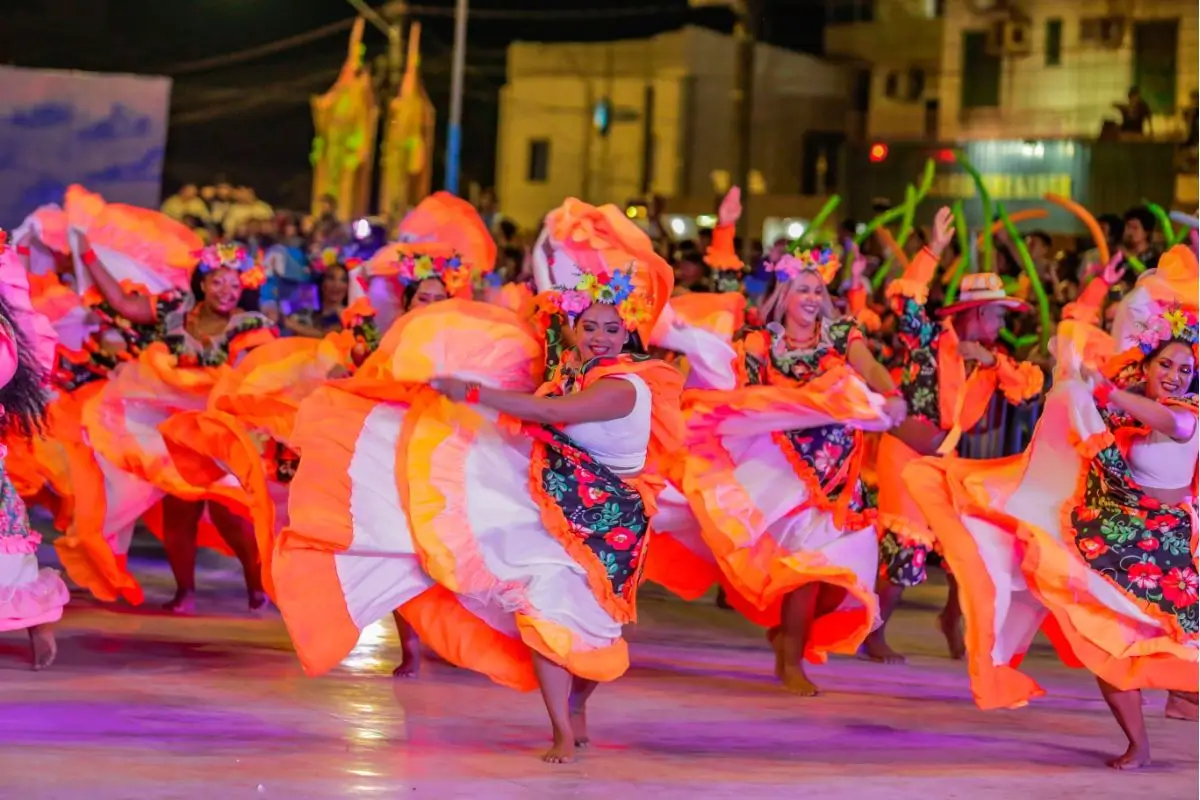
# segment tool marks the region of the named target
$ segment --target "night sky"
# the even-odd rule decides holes
[[[290,207],[305,205],[309,188],[308,155],[312,134],[308,97],[329,88],[345,56],[349,21],[355,13],[345,0],[8,0],[0,33],[0,63],[34,67],[163,74],[173,77],[172,116],[164,181],[168,193],[184,181],[209,182],[221,177],[256,186],[267,200]],[[471,0],[464,120],[463,180],[489,184],[494,173],[497,91],[504,81],[504,48],[514,40],[581,41],[652,35],[690,23],[728,31],[733,19],[726,9],[688,9],[687,0],[592,0],[584,5],[552,0]],[[423,75],[438,112],[439,135],[434,181],[440,181],[443,133],[448,107],[454,0],[418,0],[409,18],[422,21]],[[820,52],[822,26],[820,0],[761,0],[760,36],[771,43],[808,52]],[[268,56],[233,63],[221,57],[311,33],[312,38]],[[368,59],[385,53],[385,37],[368,27]]]

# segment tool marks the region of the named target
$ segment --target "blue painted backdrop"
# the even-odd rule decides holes
[[[74,182],[100,194],[107,200],[157,209],[160,201],[162,169],[166,142],[171,82],[169,78],[0,67],[0,227],[13,228],[41,203],[61,203],[66,187]]]

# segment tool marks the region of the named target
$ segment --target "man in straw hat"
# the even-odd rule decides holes
[[[1040,395],[1045,378],[1038,366],[1017,362],[996,346],[1008,312],[1028,309],[1026,302],[1007,295],[999,276],[992,273],[967,274],[962,278],[956,302],[938,311],[939,323],[927,315],[928,287],[937,270],[941,254],[955,236],[951,211],[943,207],[936,215],[932,240],[887,288],[889,302],[898,319],[901,388],[909,410],[908,420],[881,439],[878,458],[881,567],[877,587],[883,625],[869,636],[862,649],[862,657],[886,663],[902,662],[904,658],[887,644],[884,630],[906,587],[918,585],[926,579],[926,558],[938,545],[902,476],[906,464],[924,455],[954,457],[962,432],[972,430],[983,420],[997,392],[1014,405]],[[950,595],[939,619],[953,658],[962,658],[965,652],[955,578],[948,575]]]

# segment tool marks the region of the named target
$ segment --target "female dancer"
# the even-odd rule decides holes
[[[25,507],[3,467],[4,449],[0,444],[0,631],[27,629],[30,640],[33,669],[40,670],[49,667],[55,659],[57,650],[53,628],[69,598],[67,587],[56,571],[38,568],[36,552],[42,536],[30,527]],[[53,340],[49,335],[48,323],[33,311],[23,268],[6,242],[6,234],[0,230],[0,410],[0,433],[30,437],[44,417],[47,395],[44,386],[52,364]],[[48,342],[49,348],[39,346]]]
[[[318,306],[315,310],[307,308],[294,311],[284,318],[283,328],[290,334],[312,338],[320,338],[329,333],[342,330],[342,315],[347,306],[350,285],[349,268],[341,259],[337,250],[330,248],[322,251],[312,268],[318,276]]]
[[[263,608],[267,601],[263,590],[259,557],[250,525],[241,513],[236,492],[215,490],[200,492],[183,480],[171,464],[158,426],[176,412],[203,409],[214,384],[247,349],[276,338],[268,320],[260,313],[240,311],[238,305],[244,288],[262,285],[262,268],[250,260],[244,248],[236,244],[220,244],[204,249],[192,277],[192,292],[174,290],[152,296],[130,292],[113,278],[94,252],[86,248],[81,259],[100,292],[121,317],[135,324],[155,325],[157,342],[115,375],[97,399],[84,410],[84,425],[98,453],[120,468],[143,478],[166,494],[162,502],[163,541],[177,585],[176,595],[165,606],[168,610],[189,614],[195,606],[195,563],[201,519],[206,511],[221,539],[242,564],[251,611]]]
[[[683,403],[688,419],[688,444],[677,481],[698,521],[701,536],[719,566],[727,600],[750,620],[765,626],[776,653],[776,673],[787,690],[806,697],[818,693],[804,669],[804,659],[822,663],[830,652],[853,653],[878,622],[877,602],[872,588],[878,557],[873,510],[867,508],[860,479],[864,449],[863,429],[884,430],[904,420],[905,405],[886,370],[873,359],[854,321],[837,316],[825,285],[839,273],[839,260],[831,250],[817,249],[784,256],[774,265],[778,286],[761,308],[767,327],[748,332],[733,346],[685,329],[664,337],[663,345],[682,347],[691,367]],[[676,558],[672,565],[654,564],[654,578],[671,588],[674,581],[692,582],[688,576],[670,574],[691,559]],[[724,224],[713,238],[716,248],[728,241]],[[855,282],[862,281],[863,261],[854,267]],[[674,535],[668,523],[657,531]]]
[[[1059,342],[1059,375],[1029,449],[1021,457],[983,462],[916,462],[905,473],[905,481],[943,542],[946,556],[962,580],[973,691],[981,708],[1017,706],[1044,692],[1014,668],[1048,611],[1045,629],[1067,663],[1090,669],[1129,744],[1124,754],[1107,762],[1118,770],[1142,767],[1151,761],[1140,696],[1142,687],[1173,690],[1168,715],[1196,718],[1197,652],[1196,474],[1197,470],[1196,315],[1177,307],[1163,307],[1138,338],[1138,348],[1115,357],[1102,373],[1083,364],[1070,341]]]
[[[670,294],[670,268],[654,253],[647,237],[615,207],[595,208],[570,199],[549,216],[539,250],[539,286],[569,320],[573,345],[548,381],[535,393],[547,360],[547,340],[510,312],[490,305],[453,300],[406,315],[388,332],[376,353],[348,380],[316,390],[302,405],[296,433],[303,456],[291,493],[290,524],[280,536],[273,568],[278,603],[306,671],[319,674],[335,666],[354,647],[361,629],[397,606],[424,643],[452,663],[482,672],[497,682],[526,691],[541,687],[555,740],[544,760],[566,763],[587,740],[586,702],[598,681],[614,680],[629,666],[621,625],[633,621],[648,518],[654,511],[660,459],[679,445],[678,394],[682,380],[673,368],[636,352]]]

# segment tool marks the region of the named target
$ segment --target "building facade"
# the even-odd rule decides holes
[[[1184,139],[1183,112],[1198,83],[1198,3],[1193,0],[947,0],[945,4],[939,131],[942,139],[996,139],[1097,138],[1103,133],[1105,120],[1119,121],[1120,114],[1113,104],[1125,102],[1131,87],[1138,86],[1153,115],[1146,134],[1152,139]]]
[[[841,62],[856,71],[856,96],[849,131],[853,140],[861,141],[869,139],[934,140],[938,135],[939,104],[944,31],[944,0],[825,0],[824,48],[827,57]]]
[[[667,198],[672,209],[714,205],[713,198],[728,186],[733,159],[732,93],[734,86],[735,42],[729,37],[703,28],[689,27],[645,39],[595,43],[513,43],[507,54],[508,79],[500,94],[496,189],[503,212],[524,227],[535,227],[543,215],[569,195],[597,203],[622,203],[656,194]],[[758,45],[754,88],[751,193],[764,196],[823,195],[835,178],[852,94],[852,72],[820,59],[765,45]]]

